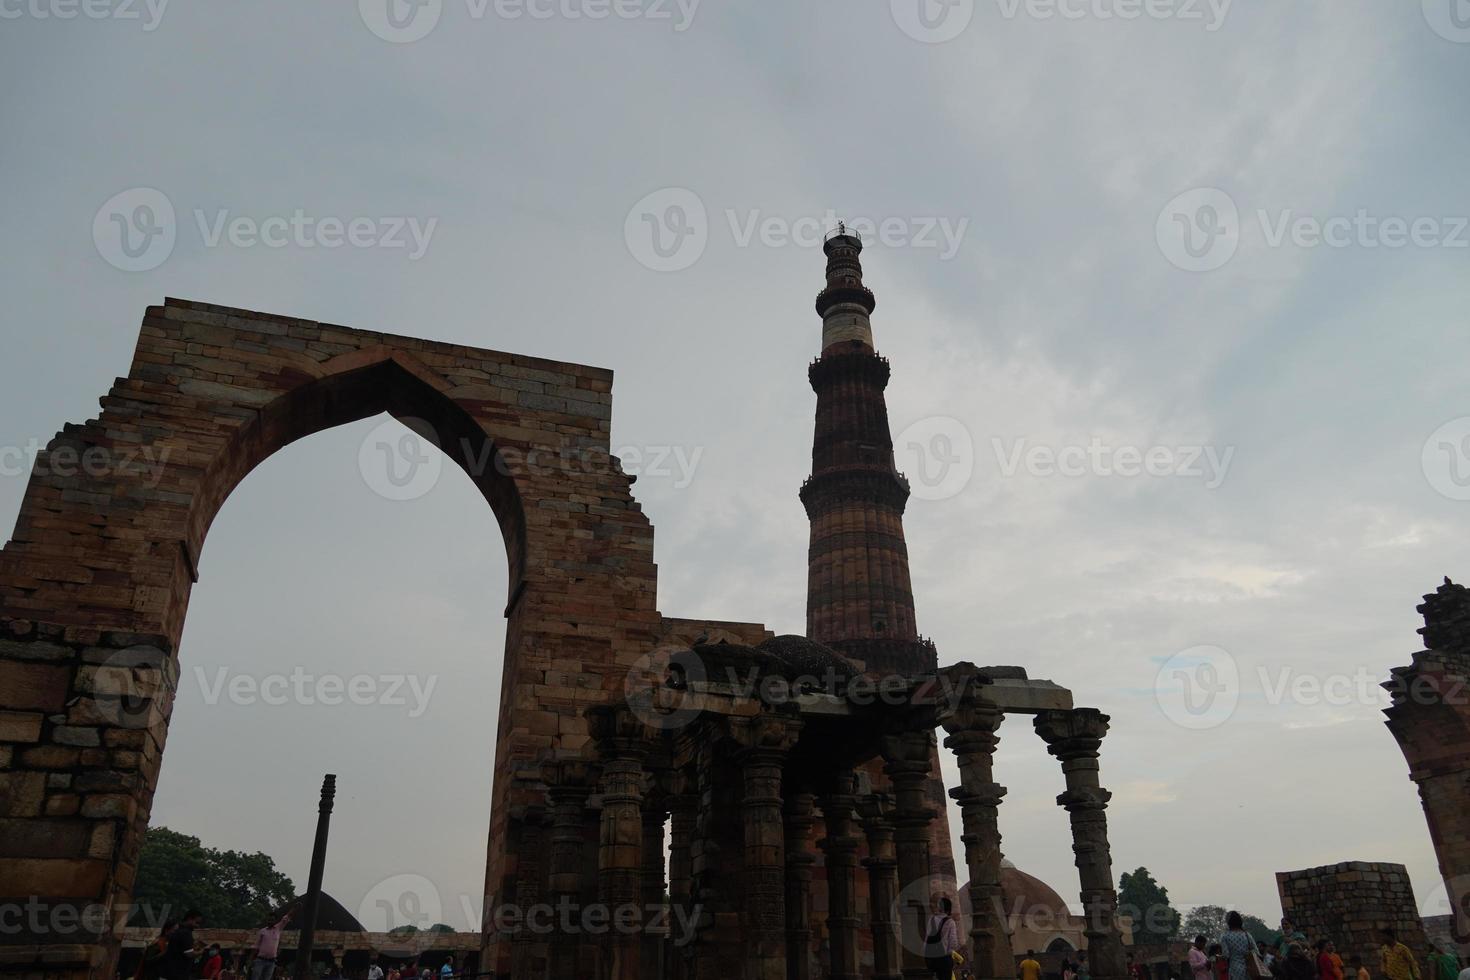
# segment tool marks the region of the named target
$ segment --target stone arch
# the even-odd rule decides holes
[[[497,516],[510,566],[505,656],[485,892],[497,900],[514,899],[519,820],[545,793],[536,775],[545,757],[578,752],[588,739],[584,709],[620,691],[627,668],[652,646],[659,630],[651,526],[629,493],[630,481],[609,453],[612,373],[602,369],[170,299],[146,312],[130,371],[103,397],[98,418],[64,428],[37,459],[12,537],[0,553],[0,763],[0,805],[8,843],[0,852],[0,901],[18,897],[86,912],[94,928],[24,935],[26,946],[0,947],[0,968],[37,966],[54,975],[110,977],[117,953],[116,926],[104,912],[127,901],[166,736],[184,617],[208,528],[229,493],[251,469],[278,449],[309,434],[379,413],[414,419],[474,481]],[[108,710],[105,665],[120,664],[147,697],[149,709],[122,720]],[[495,949],[484,963],[493,969],[509,952]]]

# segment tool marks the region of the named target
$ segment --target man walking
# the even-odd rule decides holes
[[[195,959],[202,947],[195,942],[194,931],[202,922],[202,914],[197,910],[190,910],[169,936],[159,975],[165,980],[196,980]]]

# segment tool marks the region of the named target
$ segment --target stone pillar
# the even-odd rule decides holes
[[[642,979],[647,980],[662,980],[664,973],[665,952],[668,947],[666,931],[647,928],[658,908],[662,907],[665,887],[664,804],[655,799],[643,808],[641,899],[643,929],[642,936]]]
[[[562,922],[561,909],[580,905],[582,891],[582,862],[588,798],[592,788],[593,774],[588,763],[572,760],[550,763],[543,770],[543,777],[548,786],[550,832],[548,888],[551,904],[558,912],[554,919],[558,932]],[[554,934],[549,949],[550,980],[578,980],[580,973],[578,962],[578,946],[586,937],[577,934],[563,935]]]
[[[873,980],[902,980],[898,924],[894,919],[894,910],[898,895],[898,864],[894,839],[894,798],[887,794],[871,794],[860,800],[859,807],[868,844],[868,856],[861,861],[869,875],[870,915],[874,960]]]
[[[524,920],[524,916],[546,900],[545,890],[548,880],[549,814],[543,806],[529,806],[517,822],[519,833],[515,863],[516,887],[514,905],[521,912],[522,919],[508,937],[513,976],[534,975],[547,969],[545,961],[549,955],[545,935],[541,935]],[[544,962],[538,966],[538,958]]]
[[[1048,746],[1049,752],[1061,762],[1067,790],[1056,799],[1069,813],[1073,836],[1073,847],[1080,880],[1091,976],[1097,980],[1120,980],[1126,973],[1125,956],[1117,916],[1117,895],[1115,891],[1105,811],[1111,794],[1100,786],[1098,757],[1101,741],[1108,729],[1109,717],[1095,709],[1079,708],[1067,710],[1048,710],[1035,716],[1035,729]]]
[[[931,887],[929,826],[936,812],[927,805],[926,795],[934,749],[934,735],[927,730],[884,736],[883,741],[884,772],[889,778],[895,794],[895,844],[900,890],[896,909],[902,952],[902,976],[920,978],[932,975],[925,967],[923,953]]]
[[[815,820],[813,809],[814,799],[810,793],[787,794],[785,802],[786,919],[787,955],[787,977],[791,980],[812,980],[811,959],[811,925],[810,896],[815,856],[807,847]]]
[[[1014,959],[1007,927],[1005,901],[1001,887],[1001,838],[998,826],[998,807],[1007,790],[993,779],[993,756],[998,740],[996,732],[1005,715],[971,687],[954,708],[940,719],[948,735],[943,744],[957,754],[962,783],[950,792],[961,808],[966,863],[969,876],[970,926],[970,947],[974,973],[981,978],[1010,978],[1015,976]]]
[[[736,759],[742,769],[744,794],[741,802],[744,842],[742,869],[743,899],[742,918],[746,948],[743,976],[746,980],[785,980],[787,971],[785,892],[785,830],[782,818],[782,770],[789,750],[795,745],[801,726],[793,705],[791,712],[764,712],[758,716],[730,719],[729,732],[737,746]]]
[[[1417,608],[1426,623],[1420,630],[1426,649],[1414,654],[1411,665],[1394,669],[1389,680],[1382,685],[1390,694],[1392,704],[1384,713],[1387,726],[1397,740],[1409,766],[1409,777],[1416,783],[1445,888],[1447,911],[1454,916],[1453,933],[1459,943],[1470,943],[1470,698],[1465,695],[1470,689],[1470,590],[1448,579]]]
[[[697,815],[697,797],[691,793],[687,778],[677,773],[674,778],[674,791],[667,802],[670,812],[669,889],[671,910],[670,919],[670,945],[667,959],[669,980],[688,980],[688,960],[684,946],[692,937],[684,934],[693,912],[691,848]]]
[[[821,796],[818,802],[823,814],[826,836],[818,845],[824,851],[829,907],[827,922],[830,941],[830,977],[834,980],[859,980],[856,891],[855,875],[860,841],[855,835],[856,778],[849,772],[836,777],[833,790]]]
[[[616,926],[623,909],[639,906],[641,893],[643,828],[642,811],[647,779],[644,764],[649,748],[642,722],[624,703],[590,708],[588,714],[601,758],[600,787],[602,802],[598,872],[600,903],[609,910],[613,926],[606,932],[598,980],[641,980],[641,930]]]

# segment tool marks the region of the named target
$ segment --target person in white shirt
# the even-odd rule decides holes
[[[384,972],[378,960],[376,958],[367,970],[367,980],[384,980]]]
[[[250,980],[269,980],[274,972],[282,931],[292,918],[296,907],[292,905],[286,909],[280,920],[273,923],[269,921],[263,924],[257,935],[255,954],[251,967]]]
[[[937,902],[938,910],[928,919],[924,951],[926,966],[938,980],[952,980],[954,963],[952,954],[959,948],[958,926],[952,915],[952,903],[948,898],[940,897]]]

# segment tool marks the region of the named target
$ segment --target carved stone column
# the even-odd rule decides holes
[[[650,747],[642,721],[624,704],[597,706],[588,711],[591,730],[601,756],[601,792],[603,809],[600,823],[599,874],[599,900],[609,913],[611,924],[605,935],[604,954],[599,973],[600,980],[640,980],[641,928],[627,928],[628,909],[639,906],[641,893],[643,828],[642,811],[647,779],[644,763]]]
[[[692,793],[688,777],[681,773],[674,776],[674,790],[668,801],[670,813],[669,886],[671,910],[670,919],[670,949],[668,959],[668,975],[671,980],[687,980],[689,971],[686,944],[693,938],[685,932],[691,925],[693,910],[692,886],[693,882],[691,849],[697,816],[697,797]]]
[[[550,841],[548,888],[550,903],[557,912],[553,917],[554,930],[561,931],[563,917],[559,910],[580,905],[583,888],[581,877],[587,801],[592,789],[593,772],[589,763],[567,759],[549,764],[543,770],[543,777],[548,786]],[[575,980],[579,977],[578,946],[586,937],[579,935],[554,934],[549,949],[550,980]]]
[[[897,911],[902,952],[902,973],[904,977],[927,977],[932,975],[925,966],[923,952],[930,897],[930,843],[929,826],[936,812],[926,804],[935,736],[927,730],[884,736],[883,743],[884,771],[892,784],[896,802],[894,815],[896,855],[900,889]]]
[[[827,836],[817,845],[824,851],[828,893],[828,927],[830,946],[830,977],[834,980],[858,980],[858,923],[855,875],[860,842],[855,833],[856,778],[851,772],[836,776],[834,789],[817,800],[823,814]]]
[[[743,977],[747,980],[785,980],[787,969],[785,891],[785,830],[782,818],[782,773],[787,754],[796,742],[801,726],[794,710],[788,712],[768,711],[756,716],[730,719],[729,732],[737,747],[735,757],[742,770],[744,791],[741,808],[744,832],[742,917],[746,947]]]
[[[785,802],[786,919],[787,977],[791,980],[812,980],[810,947],[811,943],[810,893],[816,857],[808,848],[811,831],[815,823],[813,796],[809,793],[787,794]]]
[[[1079,872],[1091,974],[1097,980],[1118,980],[1126,974],[1125,956],[1117,920],[1117,906],[1105,812],[1111,794],[1100,786],[1098,757],[1101,741],[1108,729],[1109,718],[1094,708],[1044,711],[1035,718],[1035,729],[1046,742],[1050,753],[1062,763],[1067,790],[1056,799],[1070,814],[1076,862]]]
[[[862,861],[869,875],[870,915],[874,960],[873,980],[902,980],[898,924],[894,919],[894,907],[898,897],[898,864],[894,839],[894,798],[887,794],[871,794],[860,800],[859,807],[868,843],[869,856]]]
[[[662,929],[656,930],[649,928],[650,923],[656,922],[656,911],[663,906],[665,865],[664,828],[666,797],[653,797],[645,805],[642,812],[642,864],[641,899],[643,928],[642,933],[642,977],[657,980],[662,977],[668,936]]]
[[[1001,837],[998,827],[998,807],[1007,790],[993,779],[993,756],[998,740],[996,732],[1005,717],[999,708],[984,698],[976,687],[969,687],[954,708],[941,716],[941,722],[948,735],[943,744],[957,754],[962,783],[949,793],[961,807],[965,856],[970,882],[968,887],[971,910],[970,943],[975,975],[990,978],[1015,977],[1014,959],[1006,922],[1005,902],[1001,887]]]

